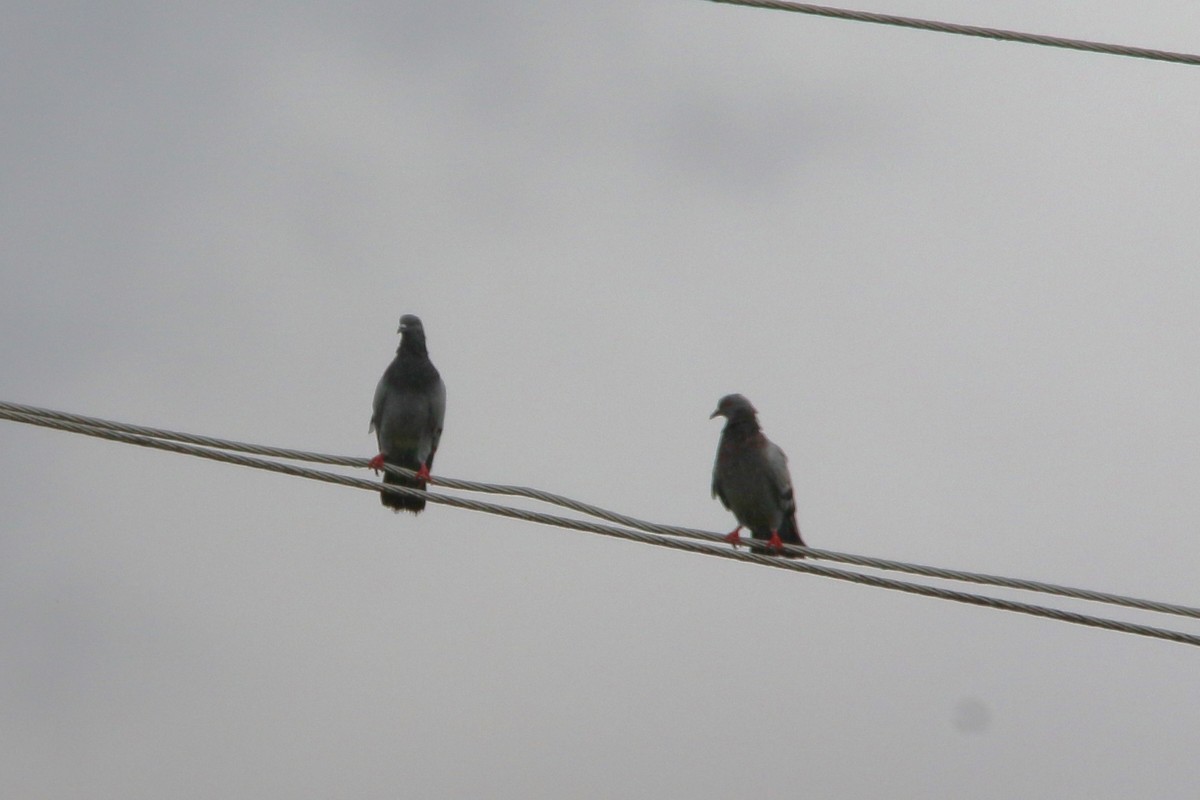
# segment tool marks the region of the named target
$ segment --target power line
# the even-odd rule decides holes
[[[855,11],[784,0],[711,0],[718,3],[787,11],[820,16],[866,22],[1016,42],[1194,65],[1200,65],[1200,55],[1097,42],[961,24],[943,22],[870,12]]]
[[[173,432],[171,437],[159,438],[117,430],[113,427],[94,426],[66,419],[64,412],[31,413],[14,409],[31,407],[0,402],[0,419],[4,419],[193,456],[376,492],[389,491],[400,494],[424,496],[427,501],[454,507],[665,547],[826,577],[914,594],[1010,611],[1082,625],[1200,646],[1200,636],[1163,628],[1125,622],[1047,607],[973,594],[833,568],[810,562],[797,562],[777,557],[734,550],[711,541],[704,542],[536,512],[377,482],[255,457],[177,440],[183,438],[215,442],[221,440]],[[356,462],[346,466],[366,466],[367,459],[332,457],[339,461]],[[302,452],[248,445],[243,447],[281,452]],[[719,541],[719,535],[703,532],[707,536]]]
[[[1200,608],[1036,581],[911,563],[808,547],[786,545],[785,551],[799,553],[833,562],[940,579],[1035,592],[1137,609],[1200,619]],[[225,450],[307,462],[354,468],[366,467],[368,459],[333,455],[253,444],[125,423],[31,406],[0,402],[0,411],[76,423],[90,427],[124,432],[152,438],[187,443]],[[437,486],[449,489],[532,499],[566,508],[620,525],[651,533],[724,544],[724,536],[709,531],[650,522],[542,490],[528,487],[484,483],[451,478],[438,475]],[[385,470],[400,475],[413,476],[415,472],[388,464]]]

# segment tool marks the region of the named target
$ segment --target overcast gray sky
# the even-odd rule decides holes
[[[547,488],[655,520],[728,531],[732,519],[708,494],[719,395],[744,392],[791,461],[805,537],[813,546],[1039,579],[1195,604],[1200,547],[1200,378],[1199,69],[681,0],[465,4],[400,2],[316,5],[10,3],[0,27],[0,399],[262,443],[370,456],[369,405],[402,313],[419,313],[449,392],[447,422],[435,473]],[[762,797],[1182,797],[1199,784],[1200,654],[1191,648],[433,507],[418,518],[391,515],[365,493],[6,423],[0,424],[0,795],[25,798]],[[972,3],[862,0],[856,8],[1200,52],[1200,6],[1188,2]]]

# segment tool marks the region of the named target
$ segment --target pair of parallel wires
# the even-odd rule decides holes
[[[38,426],[378,493],[382,491],[423,497],[430,503],[752,564],[928,597],[1019,613],[1074,624],[1200,646],[1200,634],[1114,619],[894,578],[876,573],[887,572],[1042,594],[1166,615],[1200,618],[1200,608],[1048,583],[931,566],[793,545],[784,546],[786,551],[807,556],[803,561],[731,548],[720,533],[645,521],[535,488],[475,482],[435,475],[433,486],[440,491],[422,491],[355,475],[306,467],[305,463],[360,470],[368,469],[368,459],[266,446],[125,423],[0,401],[0,419]],[[456,494],[446,494],[442,491],[525,498],[571,510],[582,516],[571,517],[523,509]],[[412,477],[413,471],[387,464],[386,471]]]

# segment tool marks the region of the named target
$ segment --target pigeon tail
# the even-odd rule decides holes
[[[426,507],[426,501],[424,497],[416,497],[397,493],[381,492],[381,504],[395,511],[408,511],[418,515]],[[424,491],[426,487],[426,482],[415,477],[403,476],[389,472],[385,472],[383,478],[383,484],[400,486]],[[392,465],[417,470],[422,466],[414,458],[386,462]]]

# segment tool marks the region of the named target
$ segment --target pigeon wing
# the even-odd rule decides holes
[[[723,453],[726,449],[725,436],[722,434],[713,466],[711,490],[712,497],[719,498],[723,506],[728,510],[731,508],[725,492],[724,483],[725,485],[724,474],[726,468],[724,462]]]
[[[382,375],[375,390],[372,405],[372,415],[370,421],[368,432],[370,433],[379,429],[384,407],[387,400],[388,388],[387,371]]]
[[[443,429],[446,404],[446,389],[444,383],[439,377],[429,396],[429,453],[425,461],[427,467],[432,468],[433,460],[438,448]]]
[[[778,532],[784,543],[803,545],[796,519],[796,506],[793,486],[788,468],[786,455],[776,444],[768,442],[764,454],[769,478],[782,518]]]

